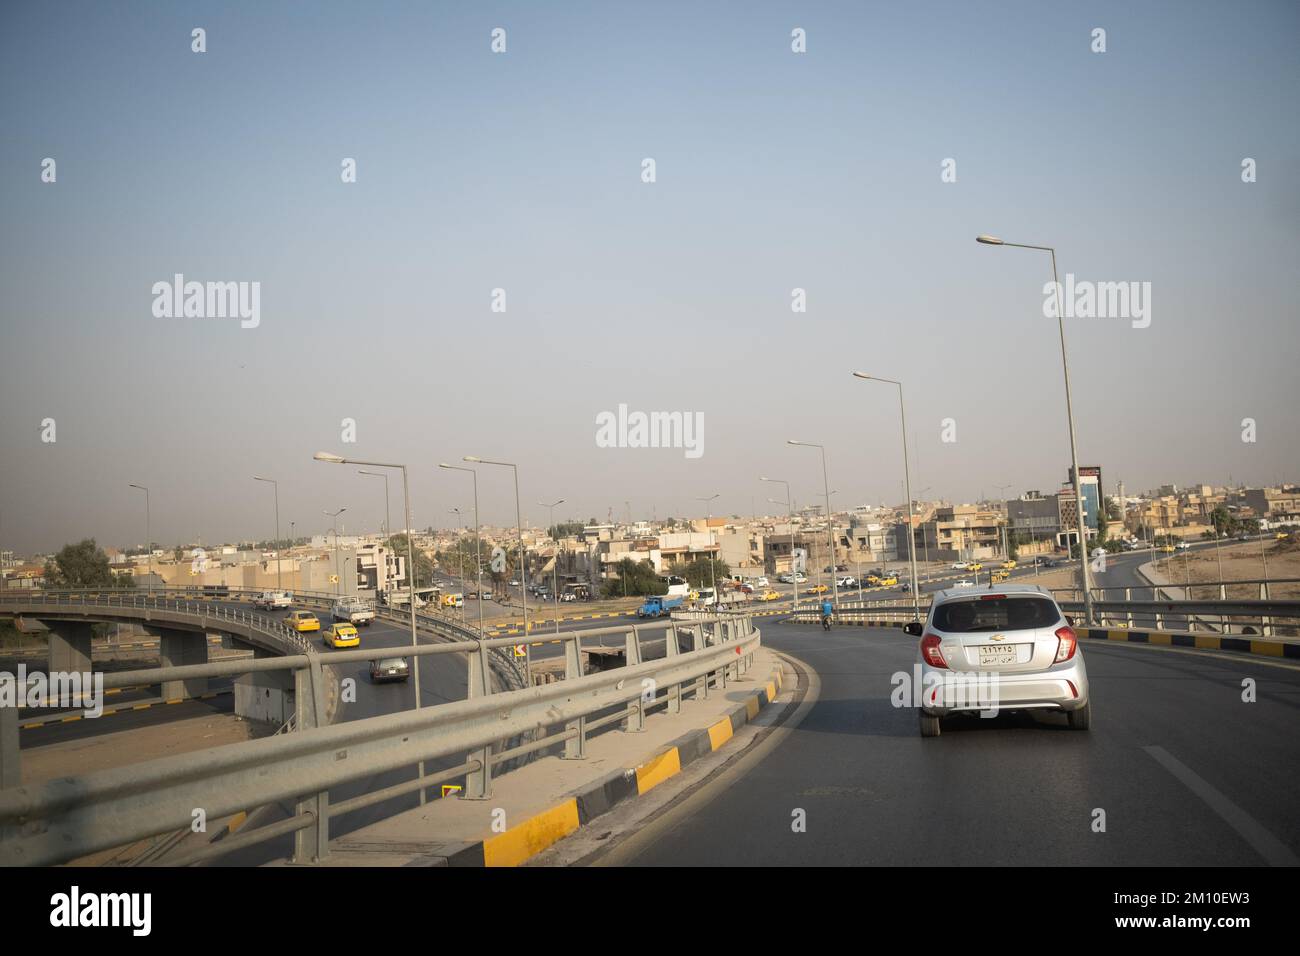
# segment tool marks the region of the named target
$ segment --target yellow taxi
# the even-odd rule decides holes
[[[332,625],[324,632],[324,640],[327,645],[337,648],[359,646],[360,642],[359,634],[355,626],[349,623],[340,622]]]
[[[308,611],[292,611],[285,620],[288,626],[299,632],[320,631],[320,621],[314,614]]]
[[[761,594],[759,598],[760,601],[770,601],[779,600],[781,596],[776,590],[768,589]]]
[[[1170,544],[1166,544],[1158,548],[1159,551],[1166,553],[1172,553],[1176,550],[1174,546]]]
[[[1276,535],[1276,540],[1283,540],[1288,537],[1287,533],[1283,532],[1277,532]]]
[[[990,578],[991,583],[999,583],[1009,578],[1009,572],[1002,570],[992,571]]]
[[[887,576],[878,578],[876,583],[880,586],[896,586],[898,583],[898,579],[896,575],[891,574]]]
[[[825,593],[829,590],[828,586],[823,584],[817,584],[806,589],[805,593],[814,595]]]
[[[1017,568],[1017,561],[1013,559],[1009,559],[1002,562],[1000,566],[1002,569],[1009,570]]]
[[[972,571],[979,571],[983,569],[982,563],[978,562],[973,562],[968,565],[967,570]]]
[[[878,585],[881,581],[881,577],[878,575],[873,573],[866,576],[865,580],[870,585]]]

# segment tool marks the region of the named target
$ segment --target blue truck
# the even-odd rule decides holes
[[[638,618],[656,618],[666,616],[673,610],[681,608],[684,599],[680,596],[670,597],[660,596],[655,596],[647,598],[637,611]]]

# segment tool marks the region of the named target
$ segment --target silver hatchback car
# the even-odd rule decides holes
[[[948,589],[936,592],[925,624],[909,623],[905,632],[921,637],[919,655],[922,682],[919,713],[920,731],[925,738],[940,735],[940,719],[952,714],[1040,709],[1064,712],[1072,729],[1088,730],[1092,719],[1087,673],[1076,632],[1048,591],[1036,585],[995,586],[984,589]]]

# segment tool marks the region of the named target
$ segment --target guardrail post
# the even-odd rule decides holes
[[[492,745],[490,743],[468,755],[470,760],[479,762],[479,769],[471,771],[466,775],[466,784],[461,798],[478,800],[487,799],[492,795]],[[491,695],[490,677],[485,653],[469,653],[469,676],[467,697],[471,700]]]
[[[295,832],[293,862],[300,864],[320,862],[328,856],[329,828],[329,800],[328,791],[323,790],[314,794],[304,796],[296,802],[295,810],[297,814],[310,813],[314,819],[311,826]],[[295,724],[297,729],[305,730],[320,726],[324,720],[323,677],[319,657],[312,655],[309,667],[294,669],[295,705]]]
[[[676,623],[671,623],[665,634],[665,653],[666,659],[676,658],[680,653]],[[666,713],[673,714],[681,713],[681,685],[673,682],[666,690],[667,696]]]
[[[707,700],[709,696],[710,674],[706,672],[695,680],[695,699],[700,700]],[[692,626],[693,650],[698,651],[707,646],[703,621]]]
[[[628,712],[623,728],[625,732],[644,732],[645,705],[644,690],[644,685]],[[625,667],[632,667],[643,663],[639,639],[639,629],[635,624],[625,636]]]
[[[19,707],[0,706],[0,789],[20,786],[21,781],[20,766],[19,725]],[[21,699],[24,695],[25,688],[15,686],[17,699]]]
[[[566,731],[574,732],[574,736],[567,738],[562,759],[585,759],[586,716],[580,716],[566,724]],[[581,652],[578,638],[567,639],[564,644],[565,666],[564,678],[568,681],[582,677]]]

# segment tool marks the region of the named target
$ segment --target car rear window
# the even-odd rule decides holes
[[[934,612],[933,627],[951,633],[962,633],[990,631],[1026,630],[1051,626],[1059,621],[1060,614],[1054,602],[1043,597],[993,597],[980,599],[952,601],[941,605]]]

